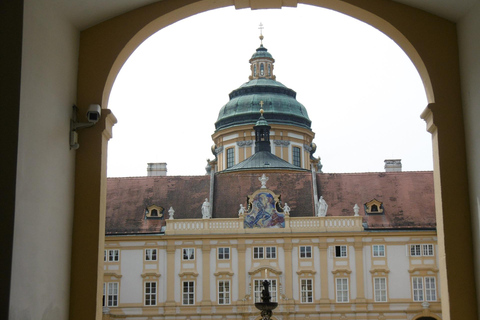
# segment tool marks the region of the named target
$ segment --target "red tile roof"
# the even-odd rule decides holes
[[[323,196],[328,205],[327,215],[339,216],[344,215],[353,215],[353,207],[356,203],[360,208],[359,214],[364,216],[364,222],[371,228],[436,228],[433,182],[433,172],[385,172],[383,173],[323,174],[318,175],[318,186],[319,194]],[[383,203],[384,214],[365,214],[364,204],[374,198]]]
[[[368,228],[374,229],[397,228],[432,228],[436,227],[435,220],[433,177],[433,172],[392,172],[388,173],[317,174],[317,186],[319,194],[323,196],[328,205],[327,216],[350,216],[354,214],[353,207],[357,203]],[[165,207],[165,218],[168,219],[168,210],[171,206],[175,211],[175,219],[202,218],[201,209],[204,199],[209,197],[210,176],[166,176],[159,177],[109,178],[107,184],[107,207],[106,234],[159,233],[166,222],[162,219],[145,219],[145,208],[151,205]],[[240,203],[246,205],[246,197],[262,186],[259,181],[260,173],[237,172],[216,175],[213,206],[213,218],[230,218],[237,217]],[[314,208],[311,172],[267,172],[267,188],[281,196],[281,201],[289,203],[291,217],[314,216]],[[383,203],[384,214],[366,214],[363,205],[374,198]]]

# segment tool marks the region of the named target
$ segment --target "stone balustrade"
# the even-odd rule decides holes
[[[166,220],[166,228],[165,235],[206,234],[231,234],[235,233],[240,234],[271,233],[290,233],[294,232],[298,233],[307,232],[350,232],[363,231],[362,220],[361,216],[328,216],[324,217],[285,217],[285,228],[244,228],[243,217],[237,218],[191,219]]]

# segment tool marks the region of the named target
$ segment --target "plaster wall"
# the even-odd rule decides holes
[[[363,252],[364,270],[365,292],[365,298],[368,299],[373,299],[373,287],[367,284],[372,283],[372,274],[369,272],[372,268],[372,254],[371,249],[372,247],[373,246],[369,245],[364,247]],[[387,283],[387,285],[387,291],[389,288]],[[387,254],[388,256],[388,251]]]
[[[121,260],[122,279],[120,289],[120,303],[142,303],[143,282],[138,281],[138,275],[142,274],[143,268],[143,249],[138,249],[136,250],[122,250],[120,262]]]
[[[232,283],[239,283],[239,272],[238,263],[239,265],[238,250],[235,248],[231,248],[232,256],[232,269],[234,274],[232,278]],[[239,300],[239,286],[234,286],[236,287],[231,288],[232,292],[232,301],[233,301]],[[249,277],[244,277],[247,278]]]
[[[387,254],[387,264],[390,271],[392,271],[388,275],[388,284],[391,285],[389,292],[389,298],[391,299],[402,298],[411,296],[410,285],[410,276],[408,272],[409,267],[409,259],[406,255],[405,249],[405,245],[396,245],[394,246],[387,246],[386,250]],[[437,277],[438,280],[441,277]]]
[[[16,194],[15,218],[10,299],[10,308],[9,319],[68,319],[71,245],[73,213],[75,151],[69,150],[69,121],[76,98],[76,87],[79,40],[79,32],[59,13],[51,2],[46,0],[25,0],[24,5],[24,15],[20,105]]]
[[[217,280],[215,276],[213,274],[215,271],[217,267],[216,262],[217,255],[217,251],[214,247],[210,250],[209,261],[209,268],[208,272],[210,273],[210,284],[209,282],[210,289],[210,297],[209,297],[211,301],[216,301],[216,284]]]
[[[295,284],[299,283],[299,277],[297,273],[298,269],[298,263],[294,258],[292,262],[296,262],[295,263],[291,263],[291,272],[293,276],[293,283]],[[295,285],[292,287],[293,295],[293,299],[294,299],[298,300],[300,296],[299,291],[299,287]],[[293,246],[292,251],[292,257],[298,257],[299,255],[298,248]],[[284,261],[284,257],[282,254],[283,266],[285,265]],[[282,266],[282,262],[280,265]],[[287,269],[283,269],[281,270],[285,270]],[[292,297],[287,297],[290,298]]]
[[[166,277],[160,277],[158,280],[158,302],[161,303],[165,302],[167,298],[167,282]],[[167,255],[166,250],[160,248],[158,257],[159,261],[159,271],[158,269],[159,274],[164,275],[166,274],[167,266]]]
[[[320,251],[318,247],[319,246],[314,246],[313,249],[313,255],[314,259],[313,260],[314,264],[314,268],[315,270],[319,270],[314,276],[314,282],[315,286],[314,291],[314,297],[315,299],[326,298],[321,296],[321,287],[325,284],[323,283],[322,283],[320,275],[322,271],[319,269],[321,268],[320,263]]]
[[[203,249],[196,249],[196,253],[197,267],[198,277],[196,278],[195,285],[195,300],[197,304],[203,300],[203,286],[205,285],[209,286],[209,282],[204,284],[204,280],[203,259],[203,255],[202,253]],[[205,272],[210,272],[209,270],[205,270]]]
[[[480,56],[480,3],[477,2],[467,15],[460,20],[457,26],[459,40],[460,66],[461,75],[463,108],[465,125],[465,134],[467,154],[467,164],[469,179],[470,207],[471,209],[474,250],[474,257],[477,295],[477,305],[480,305],[480,275],[480,161],[480,128],[478,124],[480,120],[480,92],[478,89],[480,85],[480,61],[478,57]]]
[[[356,280],[358,275],[355,266],[355,258],[356,260],[355,254],[356,256],[355,248],[352,246],[348,246],[348,257],[349,261],[350,269],[352,272],[349,277],[350,295],[350,299],[355,299],[360,295],[357,291],[357,282]],[[359,276],[362,277],[363,275]]]
[[[174,277],[174,298],[175,302],[181,302],[181,282],[179,277]],[[168,270],[166,271],[175,273],[175,271],[180,270],[181,264],[180,258],[181,256],[181,249],[176,249],[175,252],[175,266],[174,270]]]

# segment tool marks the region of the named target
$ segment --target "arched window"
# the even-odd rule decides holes
[[[257,66],[258,65],[254,64],[253,75],[256,76],[257,70]]]
[[[152,209],[151,212],[150,216],[153,217],[158,217],[158,210],[156,209]]]
[[[271,64],[268,64],[268,76],[271,76]]]
[[[263,76],[264,74],[264,65],[262,62],[260,65],[260,76]]]
[[[374,204],[371,206],[371,212],[378,212],[378,206]]]

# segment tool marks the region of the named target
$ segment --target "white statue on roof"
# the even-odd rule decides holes
[[[207,198],[205,198],[205,200],[203,204],[202,205],[202,209],[201,207],[202,213],[202,218],[205,219],[210,219],[211,217],[211,208],[210,203],[209,203]]]
[[[285,204],[283,210],[285,214],[285,216],[289,216],[290,210],[291,210],[287,203],[285,201]]]
[[[317,208],[318,216],[321,217],[325,217],[328,209],[328,205],[324,199],[323,196],[321,196],[317,203]]]
[[[240,208],[238,213],[239,217],[243,217],[245,213],[245,208],[242,203],[241,205],[240,203]]]
[[[172,220],[174,219],[174,215],[175,211],[172,206],[171,208],[170,206],[170,209],[168,211],[169,215],[169,219]]]
[[[354,212],[354,216],[359,216],[359,208],[358,204],[354,204],[356,205],[353,207]]]

